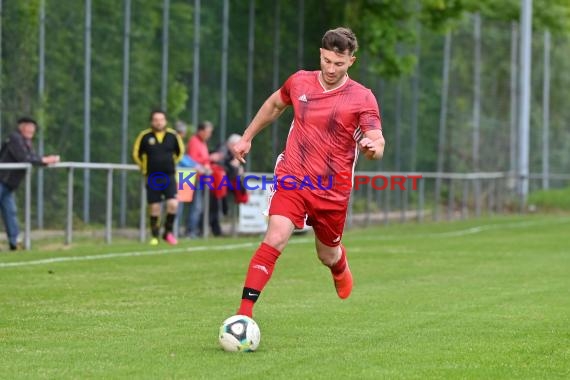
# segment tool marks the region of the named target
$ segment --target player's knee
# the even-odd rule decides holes
[[[335,260],[329,257],[319,257],[320,260],[322,264],[328,267],[332,267],[335,263]]]
[[[175,199],[169,199],[167,202],[167,212],[173,214],[171,213],[176,213],[178,209],[178,201]]]
[[[263,242],[273,247],[279,251],[282,251],[285,247],[287,243],[289,237],[288,234],[287,234],[282,231],[268,231],[265,236]]]
[[[270,217],[268,229],[267,230],[263,242],[273,247],[279,251],[283,251],[293,231],[294,227],[292,222],[287,218],[279,215],[275,215]]]
[[[155,216],[160,214],[160,203],[154,203],[150,205],[149,210],[150,210],[150,214]]]
[[[323,265],[330,267],[334,265],[338,260],[338,255],[335,249],[334,248],[326,247],[327,248],[323,248],[317,249],[317,254],[319,259]]]

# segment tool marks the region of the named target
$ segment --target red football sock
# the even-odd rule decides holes
[[[347,265],[346,252],[345,248],[342,244],[340,245],[341,251],[341,255],[339,260],[334,264],[330,267],[330,269],[333,275],[338,275],[342,274],[345,270]]]
[[[341,251],[341,256],[339,260],[333,265],[330,268],[334,282],[335,287],[337,294],[341,299],[345,299],[349,297],[351,293],[353,286],[353,278],[350,270],[348,264],[346,256],[346,250],[344,246],[340,245]]]
[[[242,295],[242,299],[238,313],[238,314],[252,317],[254,304],[257,300],[261,292],[271,277],[276,262],[281,253],[273,247],[262,242],[251,259],[244,286]]]

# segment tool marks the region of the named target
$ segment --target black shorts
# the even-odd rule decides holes
[[[166,199],[172,199],[177,197],[177,185],[176,178],[174,174],[162,177],[147,177],[146,189],[147,193],[147,200],[148,204],[159,203]]]

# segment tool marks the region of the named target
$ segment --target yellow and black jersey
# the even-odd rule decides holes
[[[167,174],[174,174],[176,169],[176,163],[181,160],[184,153],[184,145],[181,137],[173,129],[167,128],[163,131],[159,132],[149,128],[141,132],[135,141],[133,149],[133,159],[139,166],[144,174],[156,172],[161,172]]]

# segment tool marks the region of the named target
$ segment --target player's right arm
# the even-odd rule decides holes
[[[234,147],[234,154],[237,159],[243,163],[245,163],[245,157],[249,152],[253,138],[268,125],[275,121],[284,111],[289,105],[283,101],[281,94],[281,89],[279,89],[270,96],[264,103],[258,111],[254,118],[244,132],[242,138]]]

